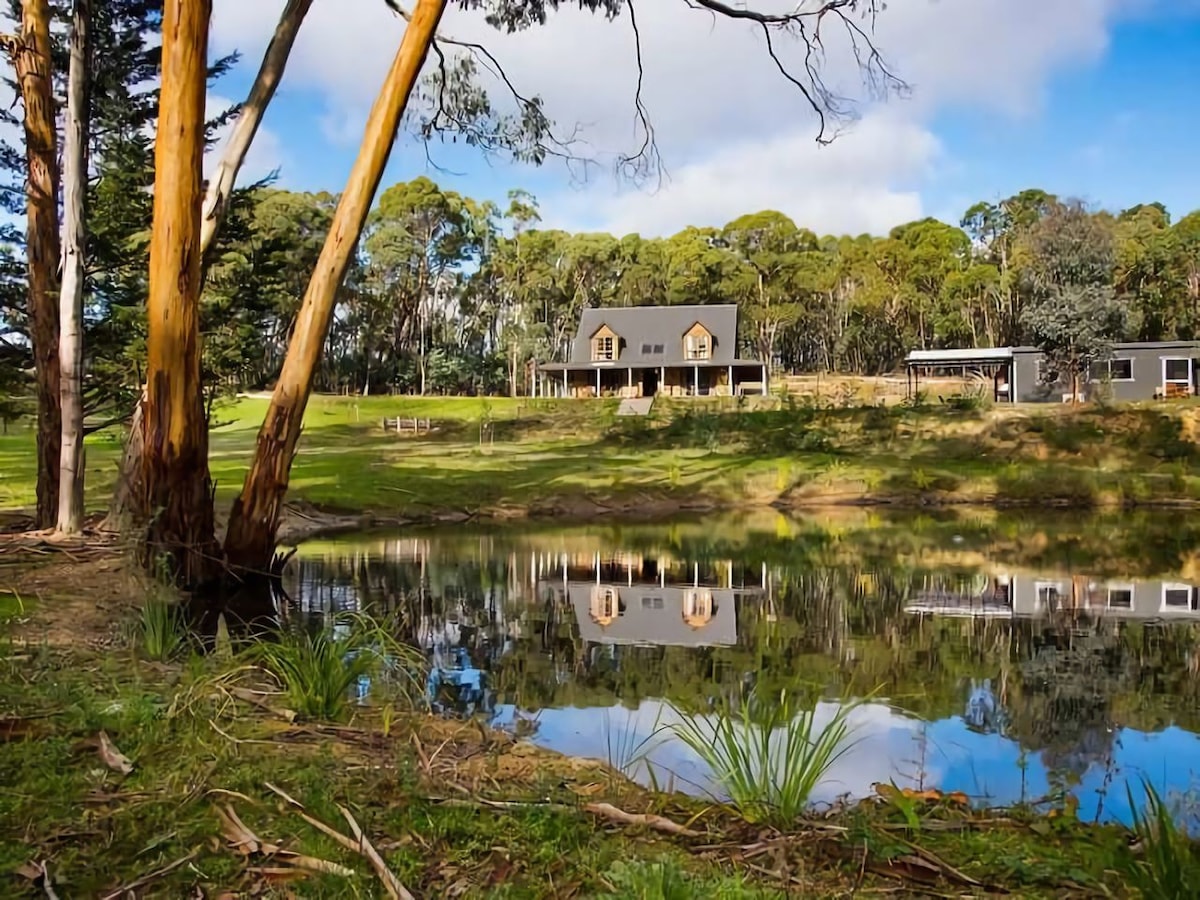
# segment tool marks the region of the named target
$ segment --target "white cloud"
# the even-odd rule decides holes
[[[940,145],[929,124],[946,107],[982,108],[1017,117],[1037,113],[1048,78],[1061,68],[1094,62],[1106,51],[1110,27],[1117,16],[1143,7],[1146,0],[911,0],[891,3],[879,19],[876,40],[892,67],[913,86],[912,98],[878,106],[863,92],[845,42],[828,34],[828,84],[862,101],[863,119],[828,148],[815,147],[816,120],[797,91],[782,78],[766,53],[759,29],[692,10],[681,0],[641,0],[635,4],[645,65],[644,96],[672,182],[658,194],[614,194],[611,179],[598,179],[581,194],[568,190],[541,198],[546,215],[557,222],[653,233],[673,230],[684,222],[719,225],[748,210],[776,207],[816,231],[878,231],[924,212],[919,189],[939,158]],[[543,95],[549,114],[561,122],[586,122],[588,139],[599,156],[637,148],[632,102],[636,78],[633,31],[627,16],[609,24],[566,3],[546,27],[511,36],[490,31],[480,16],[451,6],[441,31],[488,44],[519,88]],[[301,33],[284,83],[289,90],[315,91],[325,101],[327,134],[354,141],[402,33],[403,23],[378,0],[342,0],[315,4]],[[280,4],[215,0],[213,43],[218,52],[238,47],[255,64],[273,28]],[[802,62],[796,42],[780,37],[775,47],[790,66]],[[793,9],[796,0],[756,0],[757,10]]]

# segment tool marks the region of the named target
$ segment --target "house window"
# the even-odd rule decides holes
[[[683,602],[682,617],[687,624],[694,628],[701,628],[710,621],[715,611],[711,590],[704,588],[685,591]]]
[[[589,611],[592,619],[603,628],[613,622],[620,614],[618,594],[613,588],[599,585],[593,588],[589,606]]]
[[[1091,365],[1089,374],[1092,381],[1133,381],[1132,359],[1112,359],[1096,361]]]
[[[690,361],[707,360],[710,356],[710,340],[708,335],[700,334],[695,335],[688,335],[685,340],[685,358]]]
[[[654,344],[652,352],[657,355],[663,354],[664,350],[664,344]]]
[[[653,348],[651,344],[647,343],[643,343],[641,346],[641,353],[644,355],[648,355],[653,352]]]
[[[1198,606],[1196,593],[1190,585],[1179,583],[1163,583],[1162,588],[1162,596],[1161,607],[1162,611],[1196,611]]]
[[[1036,582],[1036,610],[1041,611],[1056,609],[1062,596],[1062,584],[1054,582]]]
[[[1107,607],[1111,609],[1130,610],[1133,608],[1133,589],[1132,585],[1109,585],[1107,593]]]
[[[1039,357],[1036,361],[1036,367],[1037,379],[1039,383],[1053,385],[1060,383],[1060,376],[1058,372],[1047,360]]]
[[[663,609],[664,605],[663,597],[642,597],[642,605],[643,609],[654,610],[658,610]]]
[[[616,348],[615,339],[610,336],[601,336],[593,339],[593,350],[592,357],[593,361],[612,361],[616,359]]]
[[[1190,383],[1191,369],[1190,360],[1177,358],[1164,359],[1164,380],[1171,382],[1179,382]]]

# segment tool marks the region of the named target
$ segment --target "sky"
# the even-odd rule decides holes
[[[501,34],[453,3],[442,22],[442,35],[486,43],[520,91],[541,96],[561,132],[581,127],[585,153],[598,161],[586,178],[555,159],[538,168],[485,157],[468,147],[435,144],[427,148],[411,137],[400,138],[382,186],[426,174],[448,189],[503,203],[510,188],[523,188],[538,197],[544,226],[659,236],[692,225],[720,226],[744,213],[776,208],[817,233],[884,233],[897,224],[928,215],[954,222],[977,200],[996,201],[1030,186],[1112,209],[1161,200],[1177,217],[1200,206],[1200,169],[1191,162],[1200,127],[1190,102],[1200,87],[1200,2],[1196,0],[891,0],[876,22],[874,39],[889,66],[911,86],[906,95],[879,99],[863,88],[845,41],[827,40],[826,81],[852,100],[856,116],[827,147],[817,145],[818,121],[767,55],[760,30],[691,9],[684,0],[636,0],[644,63],[643,96],[668,177],[640,186],[617,177],[613,161],[641,144],[634,117],[636,49],[628,16],[609,22],[565,5],[545,26],[514,36]],[[405,25],[381,0],[316,0],[247,165],[248,178],[277,172],[279,187],[340,191],[355,155],[367,113]],[[244,96],[282,6],[282,0],[215,0],[210,54],[241,51],[242,63],[210,90],[210,109]],[[794,68],[801,62],[799,42],[782,35],[775,42],[782,61]],[[753,0],[755,10],[794,9],[795,0]],[[494,81],[487,83],[496,105],[507,108],[503,89]]]

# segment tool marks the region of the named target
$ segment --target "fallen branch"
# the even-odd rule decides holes
[[[653,814],[635,814],[624,811],[607,803],[589,803],[583,808],[589,812],[619,823],[629,825],[641,825],[661,832],[684,837],[702,837],[702,833],[688,828],[664,817]]]
[[[303,820],[345,848],[361,855],[369,862],[379,877],[389,897],[393,900],[416,900],[413,896],[390,870],[376,848],[365,835],[360,826],[346,807],[339,805],[338,807],[354,835],[353,839],[308,814],[301,803],[278,787],[268,782],[264,782],[265,786],[292,807]]]
[[[372,864],[384,885],[385,889],[392,900],[415,900],[412,894],[404,887],[390,870],[376,849],[365,835],[357,822],[346,807],[339,805],[338,808],[346,820],[359,844],[359,851]]]
[[[258,707],[290,723],[294,722],[296,718],[296,712],[290,709],[274,707],[259,693],[243,687],[232,686],[227,689],[231,695],[235,697]]]

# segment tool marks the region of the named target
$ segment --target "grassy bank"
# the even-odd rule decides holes
[[[44,896],[35,879],[44,864],[60,896],[103,896],[136,883],[151,897],[242,895],[317,897],[385,897],[379,868],[328,829],[347,835],[358,824],[385,868],[416,896],[521,897],[766,898],[795,894],[843,897],[857,892],[955,896],[1010,892],[1023,897],[1132,896],[1127,877],[1138,870],[1122,829],[1081,824],[1068,804],[1045,816],[1026,810],[970,812],[953,797],[890,791],[809,821],[749,825],[735,808],[636,788],[600,760],[570,760],[469,722],[444,721],[423,714],[399,691],[348,709],[336,723],[291,716],[292,699],[266,678],[264,657],[220,651],[202,658],[182,650],[164,663],[147,659],[146,617],[132,601],[115,617],[104,651],[51,634],[39,617],[72,597],[44,594],[35,608],[13,612],[0,639],[0,880],[6,896]],[[113,559],[109,576],[88,572],[88,585],[123,576]],[[677,827],[616,814],[660,816]]]
[[[845,503],[1071,505],[1193,504],[1200,501],[1200,449],[1196,442],[1199,407],[1185,403],[1103,408],[972,409],[945,405],[915,409],[901,406],[841,408],[782,403],[776,399],[658,401],[649,418],[617,418],[615,401],[570,401],[463,398],[316,398],[310,405],[292,477],[291,498],[335,509],[417,518],[439,515],[590,515],[611,510],[642,512],[773,504],[784,508]],[[241,485],[267,401],[247,397],[217,409],[209,459],[223,507]],[[27,509],[34,500],[33,433],[27,428],[0,438],[0,511]],[[88,439],[88,504],[99,509],[111,490],[120,449],[121,434],[113,429]],[[383,431],[381,419],[396,416],[430,418],[434,430],[418,435]]]

